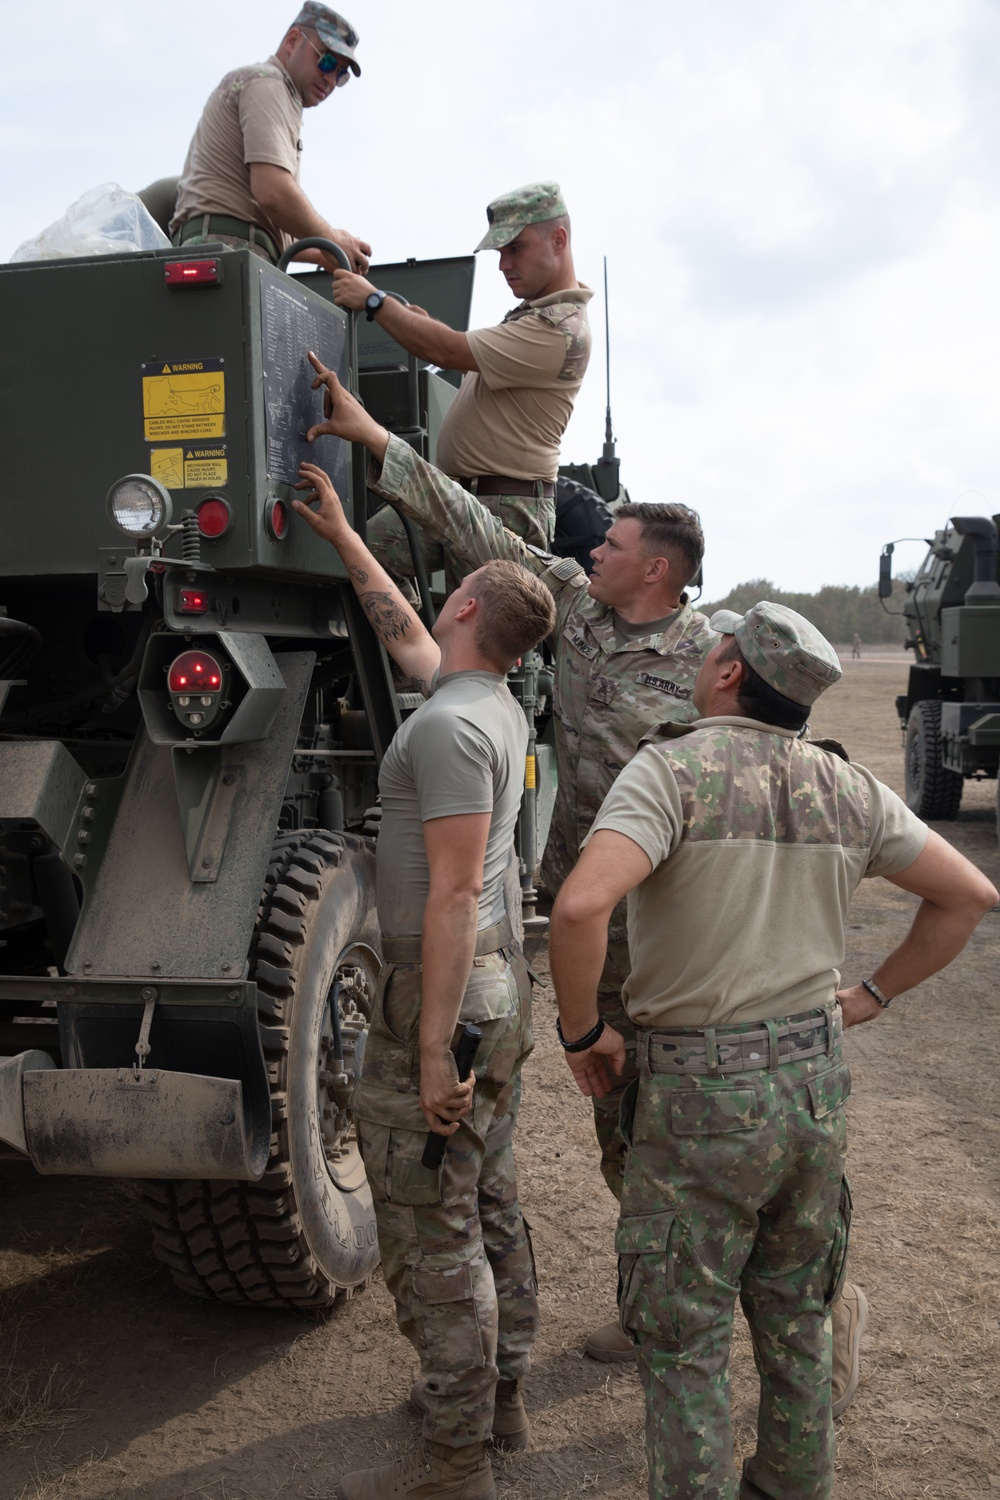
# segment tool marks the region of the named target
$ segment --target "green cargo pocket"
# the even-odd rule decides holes
[[[675,1287],[676,1269],[675,1265],[676,1243],[679,1227],[673,1214],[661,1213],[619,1219],[616,1233],[616,1248],[619,1258],[619,1281],[618,1296],[620,1323],[623,1331],[634,1339],[638,1333],[652,1335],[672,1345],[679,1342],[668,1304]]]
[[[429,1131],[420,1133],[411,1130],[391,1129],[389,1151],[386,1176],[388,1197],[392,1203],[413,1206],[423,1206],[441,1204],[443,1164],[432,1170],[422,1166],[421,1157]]]
[[[839,1214],[828,1266],[826,1302],[828,1308],[839,1298],[845,1278],[846,1272],[853,1204],[848,1180],[845,1174],[843,1179]]]
[[[851,1094],[851,1073],[847,1064],[843,1063],[811,1079],[808,1085],[813,1117],[817,1121],[824,1118],[843,1106]]]
[[[439,1270],[414,1269],[411,1274],[412,1296],[411,1311],[420,1330],[423,1357],[427,1366],[437,1371],[455,1373],[484,1367],[486,1360],[474,1296],[472,1270],[468,1263]]]
[[[711,1087],[676,1090],[670,1093],[671,1128],[674,1135],[712,1135],[756,1129],[759,1125],[757,1095],[755,1089],[744,1087],[713,1086]]]

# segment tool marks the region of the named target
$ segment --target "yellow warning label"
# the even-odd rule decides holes
[[[227,461],[223,459],[185,464],[185,488],[220,486],[227,484]]]
[[[150,475],[170,489],[184,488],[183,448],[161,448],[150,450]]]
[[[219,438],[225,435],[225,388],[221,359],[185,362],[149,363],[143,366],[142,384],[145,437],[150,442]]]
[[[228,478],[227,450],[224,444],[198,444],[190,446],[150,448],[150,474],[171,489],[220,487],[226,485]]]
[[[532,755],[527,755],[525,763],[525,788],[529,790],[535,789],[537,784],[536,775],[536,758]]]

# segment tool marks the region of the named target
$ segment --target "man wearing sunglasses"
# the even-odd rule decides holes
[[[333,228],[314,207],[298,185],[301,150],[302,109],[317,106],[361,71],[355,55],[359,36],[344,18],[317,0],[307,0],[273,56],[265,62],[239,68],[225,76],[207,102],[188,151],[170,229],[174,245],[217,241],[251,249],[274,264],[292,241],[318,235],[340,244],[358,273],[367,270],[372,247],[345,230]],[[302,255],[333,271],[337,263],[317,250]]]

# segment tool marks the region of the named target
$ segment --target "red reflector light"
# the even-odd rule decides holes
[[[230,527],[232,514],[229,506],[223,499],[213,497],[203,500],[196,510],[199,532],[207,538],[216,538],[225,534]]]
[[[165,263],[165,284],[171,286],[193,284],[216,284],[220,281],[218,262],[212,258],[208,260],[186,260]]]
[[[280,540],[286,532],[288,521],[288,515],[285,505],[280,501],[275,501],[272,507],[270,521],[272,531],[276,539]]]
[[[222,667],[209,653],[188,650],[174,660],[168,672],[168,688],[171,693],[217,693],[222,689]]]
[[[181,589],[180,594],[180,612],[190,614],[201,614],[207,612],[209,607],[209,601],[206,593],[197,590]]]

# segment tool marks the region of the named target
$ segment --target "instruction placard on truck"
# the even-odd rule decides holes
[[[147,362],[142,365],[142,389],[145,439],[150,442],[222,438],[225,434],[225,389],[222,359],[206,360]]]

